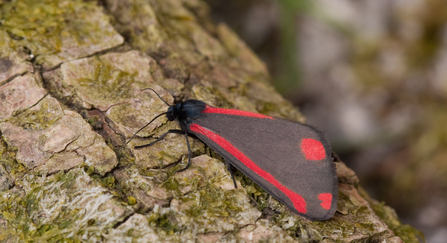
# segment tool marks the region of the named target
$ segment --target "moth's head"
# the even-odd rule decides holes
[[[169,121],[172,121],[176,119],[177,117],[178,111],[177,113],[176,105],[170,105],[166,113],[166,116]]]

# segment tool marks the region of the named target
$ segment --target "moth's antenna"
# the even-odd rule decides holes
[[[140,89],[140,91],[143,91],[149,89],[153,91],[166,105],[170,106],[167,102],[160,97],[160,96],[154,89],[150,88],[146,88],[144,89]]]
[[[132,136],[130,140],[126,142],[126,146],[131,140],[133,140],[136,135],[142,130],[152,123],[154,120],[163,115],[166,115],[166,111],[165,113],[162,113],[153,118],[152,120],[141,128]],[[167,105],[170,106],[167,102],[160,97],[160,96],[154,89],[150,88],[146,88],[144,89],[140,89],[140,91],[143,91],[148,89],[153,91],[159,98],[161,100]]]
[[[142,130],[149,125],[156,119],[161,116],[166,114],[166,112],[164,113],[162,113],[153,118],[151,121],[137,131],[131,138],[127,143],[126,141],[126,145]]]

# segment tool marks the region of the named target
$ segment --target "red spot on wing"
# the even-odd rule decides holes
[[[329,210],[331,206],[332,198],[332,194],[328,193],[320,193],[318,199],[322,201],[320,205],[321,205],[321,207],[327,210]]]
[[[326,152],[324,148],[324,147],[320,141],[310,138],[303,138],[301,142],[301,149],[304,154],[306,159],[309,160],[321,160],[325,158],[326,158]]]
[[[201,112],[204,113],[214,113],[232,115],[242,116],[259,118],[273,119],[273,117],[268,116],[256,113],[238,110],[229,109],[217,108],[209,106],[205,106],[207,107]]]
[[[217,134],[201,126],[196,124],[192,124],[189,128],[194,132],[205,136],[213,141],[230,153],[237,159],[241,161],[243,164],[273,185],[279,189],[286,195],[289,197],[297,211],[304,214],[306,213],[306,203],[304,199],[298,194],[292,191],[283,185],[279,182],[270,174],[262,169],[244,154],[225,139]]]

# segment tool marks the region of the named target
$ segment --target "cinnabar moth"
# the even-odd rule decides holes
[[[180,171],[187,169],[190,164],[191,152],[188,139],[191,135],[198,138],[222,156],[231,172],[230,164],[235,167],[294,212],[312,220],[326,220],[332,217],[336,211],[338,189],[337,178],[330,145],[324,134],[309,125],[255,113],[238,110],[226,109],[212,107],[199,100],[189,100],[171,106],[165,101],[151,88],[146,88],[155,92],[158,97],[169,106],[167,112],[159,115],[138,131],[134,135],[127,143],[134,138],[136,134],[157,118],[165,114],[169,121],[176,120],[180,126],[181,130],[170,130],[149,144],[135,147],[140,148],[152,145],[161,140],[169,133],[177,133],[184,134],[186,139],[189,153],[188,165]]]

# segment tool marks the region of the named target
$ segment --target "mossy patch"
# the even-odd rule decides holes
[[[360,188],[360,192],[362,196],[370,202],[372,208],[378,217],[379,217],[383,220],[394,233],[395,235],[400,237],[404,242],[409,243],[416,243],[425,242],[425,238],[424,234],[413,227],[409,225],[401,223],[394,209],[388,206],[383,202],[379,202],[369,197],[369,196],[363,188]]]
[[[50,97],[45,97],[47,98],[42,99],[38,104],[30,109],[28,109],[16,116],[9,121],[16,125],[25,128],[23,129],[41,130],[52,127],[55,122],[64,115],[62,110],[59,104],[55,99]]]
[[[19,178],[21,177],[29,171],[26,167],[21,164],[16,160],[16,156],[18,151],[18,149],[7,145],[7,144],[4,140],[3,136],[1,140],[0,138],[0,164],[2,164],[5,168],[10,176],[15,179],[15,178]]]
[[[5,238],[11,235],[17,235],[21,241],[49,241],[54,242],[69,238],[75,241],[91,241],[100,240],[117,221],[125,216],[126,208],[115,203],[112,195],[98,182],[90,178],[82,169],[74,169],[67,173],[60,172],[52,176],[46,177],[39,177],[30,174],[17,181],[18,187],[0,194],[0,216],[7,221],[7,229],[0,234],[0,238]]]
[[[110,26],[107,26],[108,18],[101,11],[95,2],[78,0],[73,1],[57,0],[27,1],[28,0],[15,0],[3,2],[0,11],[3,20],[0,29],[6,32],[13,40],[8,43],[10,47],[18,52],[25,48],[36,57],[36,61],[50,67],[70,58],[78,57],[101,50],[101,47],[106,49],[112,46],[121,44],[123,40]],[[5,44],[0,43],[0,46]]]

